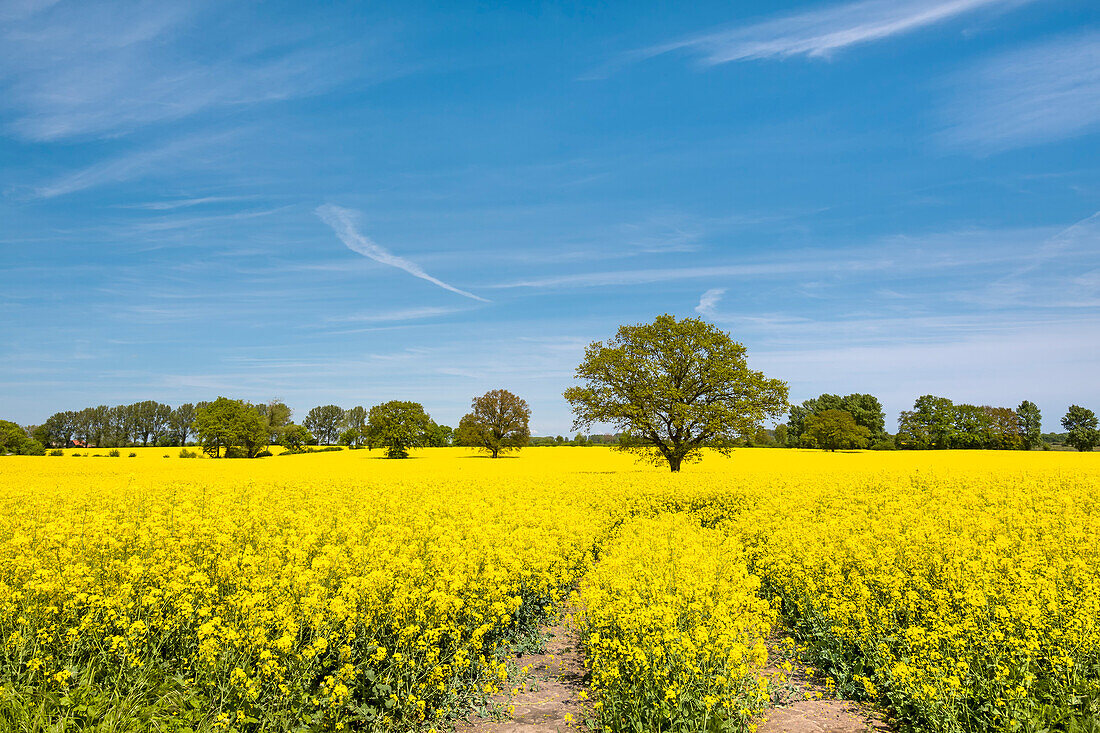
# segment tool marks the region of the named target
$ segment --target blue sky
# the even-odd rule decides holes
[[[995,406],[1037,401],[1051,430],[1071,402],[1100,409],[1100,10],[1092,0],[886,0],[710,3],[147,3],[0,1],[0,417],[31,424],[58,410],[152,398],[175,404],[220,396],[287,400],[299,418],[314,404],[369,405],[395,398],[420,400],[438,421],[455,424],[474,395],[502,386],[530,400],[536,435],[568,432],[571,416],[561,396],[587,343],[664,312],[707,317],[749,347],[750,366],[790,382],[792,402],[825,392],[877,394],[887,407],[888,425],[922,393]]]

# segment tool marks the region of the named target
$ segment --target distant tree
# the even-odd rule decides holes
[[[312,408],[301,424],[314,435],[322,445],[331,445],[336,444],[341,425],[344,421],[344,410],[337,405],[326,405]]]
[[[409,449],[428,445],[428,434],[432,421],[420,403],[395,400],[371,407],[368,414],[367,444],[369,448],[380,447],[387,448],[387,458],[407,458]]]
[[[352,448],[359,448],[365,441],[365,436],[358,430],[353,428],[349,428],[342,431],[338,439],[338,444]]]
[[[1037,448],[1042,444],[1041,421],[1041,413],[1039,407],[1031,401],[1025,400],[1015,409],[1018,422],[1018,429],[1022,438],[1021,447],[1026,450],[1031,450]]]
[[[22,426],[8,420],[0,420],[0,455],[11,453],[18,455],[45,455],[45,445],[30,437]]]
[[[168,429],[172,415],[172,407],[152,400],[147,400],[129,405],[128,423],[131,427],[134,441],[140,440],[143,446],[148,446],[151,440],[155,444],[160,436]]]
[[[192,430],[191,426],[195,419],[196,411],[196,406],[190,403],[184,403],[172,410],[168,423],[168,432],[172,445],[181,447],[186,445]]]
[[[749,434],[766,419],[776,417],[787,409],[787,384],[747,368],[744,346],[732,340],[728,334],[697,318],[678,319],[668,314],[657,317],[653,323],[620,327],[611,341],[590,343],[574,376],[584,384],[567,389],[565,395],[575,414],[574,429],[604,422],[613,425],[624,434],[618,449],[637,452],[658,463],[667,462],[672,472],[679,471],[683,462],[697,459],[705,445],[727,453],[741,435]]]
[[[314,436],[302,426],[292,423],[284,427],[281,437],[281,444],[289,450],[299,450],[304,446],[315,442]]]
[[[368,412],[363,406],[356,406],[345,411],[344,416],[343,427],[347,429],[353,429],[358,431],[363,434],[366,434]]]
[[[268,437],[265,424],[259,412],[252,406],[242,401],[221,397],[198,410],[192,427],[204,451],[213,457],[225,456],[238,452],[250,458],[254,457],[266,448]]]
[[[989,442],[985,447],[990,449],[1009,450],[1018,450],[1024,445],[1024,437],[1021,431],[1017,413],[1012,408],[985,406],[981,408],[986,412],[986,422],[989,432]]]
[[[1100,443],[1100,433],[1097,429],[1098,423],[1097,417],[1093,411],[1077,405],[1071,405],[1060,423],[1068,432],[1065,443],[1081,452],[1089,452]]]
[[[992,442],[992,427],[988,414],[983,408],[969,404],[955,404],[952,411],[953,419],[950,437],[944,447],[962,449],[980,449],[985,448]]]
[[[811,437],[816,446],[828,451],[834,451],[840,448],[864,448],[871,436],[870,430],[864,426],[858,425],[852,415],[845,410],[831,409],[810,416],[805,423],[805,435]]]
[[[492,458],[496,458],[503,452],[519,449],[527,445],[530,438],[529,422],[531,410],[525,401],[507,390],[497,388],[471,400],[471,412],[462,417],[456,431],[456,441],[459,445],[479,448],[489,453]]]
[[[65,411],[52,414],[41,426],[46,440],[40,442],[53,446],[60,447],[66,447],[76,431],[75,413],[71,411]]]
[[[914,449],[947,448],[951,446],[954,438],[956,417],[953,402],[949,399],[924,394],[915,401],[913,411],[902,411],[899,417],[897,439],[898,447]]]
[[[791,406],[787,423],[789,440],[798,445],[806,431],[806,422],[809,417],[828,410],[842,410],[851,414],[857,425],[867,428],[872,440],[879,440],[885,437],[885,413],[879,400],[871,394],[852,393],[843,397],[833,394],[823,394],[816,398],[805,400],[799,405]]]
[[[428,436],[428,445],[431,447],[447,447],[453,444],[455,431],[450,426],[438,424],[433,421],[429,429]]]
[[[265,404],[258,405],[257,409],[263,417],[268,434],[268,439],[271,444],[277,444],[281,442],[282,433],[291,423],[292,409],[280,400],[272,400]]]
[[[561,435],[557,435],[555,438],[554,442],[558,445],[564,445],[566,441],[564,437]]]
[[[788,443],[788,428],[786,424],[780,423],[782,424],[777,425],[774,432],[774,438],[777,445],[781,447],[787,447]]]

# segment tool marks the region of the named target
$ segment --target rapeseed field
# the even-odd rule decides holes
[[[597,724],[609,730],[752,730],[768,698],[766,641],[777,623],[793,631],[837,693],[886,705],[902,727],[931,731],[1096,730],[1100,692],[1100,465],[1092,454],[999,452],[830,453],[743,448],[673,475],[602,448],[544,448],[493,461],[459,449],[424,449],[403,462],[364,450],[243,460],[181,460],[160,449],[135,449],[136,458],[14,457],[0,462],[0,728],[55,730],[424,730],[441,727],[504,683],[506,651],[568,604],[587,652]]]

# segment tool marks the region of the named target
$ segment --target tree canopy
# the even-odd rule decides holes
[[[1041,421],[1041,411],[1035,403],[1025,399],[1015,410],[1023,448],[1029,450],[1037,448],[1042,444]]]
[[[1067,430],[1066,444],[1082,452],[1090,451],[1100,443],[1100,432],[1097,428],[1098,424],[1098,418],[1092,410],[1076,405],[1071,405],[1061,421],[1063,428]]]
[[[13,422],[5,420],[0,420],[0,455],[11,453],[19,455],[43,455],[45,451],[44,444],[29,436],[24,428]]]
[[[612,425],[624,434],[619,449],[635,451],[659,463],[666,461],[673,472],[679,471],[683,462],[697,459],[703,447],[712,447],[726,454],[741,436],[754,434],[764,420],[782,415],[787,409],[788,384],[748,368],[745,347],[714,326],[698,318],[679,319],[667,314],[656,317],[653,323],[620,327],[611,341],[590,343],[574,376],[584,384],[567,389],[564,395],[574,411],[574,430],[600,422]]]
[[[529,421],[531,411],[526,401],[507,390],[496,389],[473,399],[471,404],[472,410],[460,420],[455,436],[458,445],[481,448],[496,458],[502,453],[511,450],[517,450],[527,445],[530,439]]]
[[[867,427],[858,424],[853,416],[847,410],[829,409],[816,414],[810,415],[805,422],[805,434],[811,438],[816,446],[828,451],[834,451],[840,448],[864,448],[872,434]]]
[[[867,429],[871,440],[880,440],[886,436],[885,425],[885,414],[881,403],[874,395],[854,393],[843,397],[833,394],[823,394],[816,398],[805,400],[799,405],[792,406],[787,423],[787,439],[793,445],[798,445],[807,431],[807,419],[828,410],[843,410],[851,415],[856,424]]]
[[[213,458],[237,455],[253,458],[268,447],[268,429],[259,411],[253,406],[243,401],[221,397],[197,409],[193,429],[204,451]]]
[[[340,428],[344,422],[345,414],[343,409],[336,405],[325,405],[312,408],[301,424],[314,435],[322,445],[336,445],[340,433]]]
[[[432,422],[422,405],[415,402],[393,400],[370,408],[367,421],[367,448],[382,447],[386,448],[388,458],[407,458],[409,449],[427,445]]]

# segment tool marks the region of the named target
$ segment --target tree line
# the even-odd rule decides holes
[[[759,443],[769,443],[783,447],[803,447],[833,450],[843,448],[902,449],[919,450],[942,449],[1031,450],[1042,447],[1048,449],[1054,436],[1041,433],[1041,411],[1034,402],[1024,400],[1015,408],[955,403],[948,398],[926,395],[916,398],[913,409],[900,412],[897,434],[891,435],[885,431],[885,415],[877,398],[868,394],[835,395],[825,394],[791,407],[787,422],[777,426],[773,436],[760,436]],[[1097,418],[1092,410],[1073,404],[1060,422],[1068,432],[1057,437],[1057,444],[1089,452],[1100,443]]]
[[[767,445],[788,447],[906,449],[1029,449],[1050,445],[1042,440],[1040,408],[1026,399],[1016,408],[956,404],[946,398],[925,394],[899,416],[897,434],[887,434],[882,404],[872,394],[824,395],[790,406],[787,383],[748,368],[745,347],[714,326],[697,318],[678,319],[665,313],[649,324],[621,326],[612,339],[590,343],[574,375],[578,383],[563,393],[574,414],[574,431],[598,424],[615,427],[612,445],[679,471],[683,463],[698,460],[704,447],[724,453],[740,445]],[[434,422],[419,403],[396,400],[367,408],[313,407],[299,426],[291,421],[292,410],[279,400],[259,405],[223,397],[211,402],[173,408],[153,401],[59,413],[26,432],[12,423],[0,422],[0,452],[34,452],[56,444],[137,445],[184,445],[191,434],[210,456],[260,456],[274,443],[296,452],[318,443],[385,449],[390,458],[406,457],[410,448],[451,444],[478,447],[493,456],[530,444],[528,403],[506,390],[493,390],[472,400],[470,410],[455,429]],[[1074,404],[1062,419],[1066,445],[1088,452],[1100,443],[1096,414]],[[769,432],[762,425],[785,416],[788,420]]]
[[[26,428],[0,419],[0,452],[42,456],[48,448],[79,447],[114,448],[143,446],[180,447],[196,445],[213,457],[257,457],[269,454],[268,447],[281,444],[289,452],[301,452],[318,445],[358,448],[385,448],[390,458],[406,457],[411,448],[462,445],[483,449],[493,457],[528,444],[530,410],[526,402],[507,390],[493,390],[472,400],[470,413],[463,417],[457,429],[434,422],[419,402],[393,400],[367,409],[359,405],[346,410],[334,404],[313,407],[299,424],[292,421],[293,410],[281,400],[257,403],[221,397],[209,402],[188,403],[175,407],[152,400],[117,406],[101,406],[54,413],[42,424]]]

